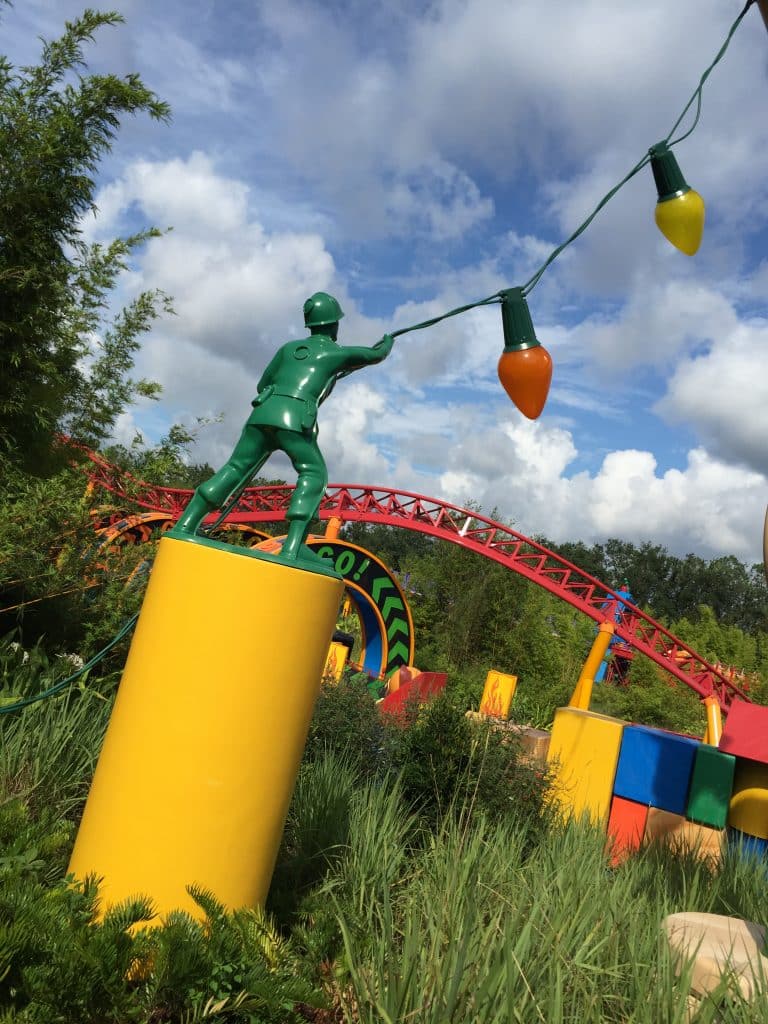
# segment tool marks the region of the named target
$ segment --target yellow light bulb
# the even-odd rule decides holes
[[[655,217],[656,223],[662,233],[677,249],[690,256],[696,254],[702,239],[705,216],[705,204],[700,194],[691,188],[683,193],[658,202],[655,209]]]

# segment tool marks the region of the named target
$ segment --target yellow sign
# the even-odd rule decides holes
[[[508,719],[510,708],[517,684],[518,679],[516,675],[505,674],[491,669],[487,675],[480,706],[480,713],[490,717]]]

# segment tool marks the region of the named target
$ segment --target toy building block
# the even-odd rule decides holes
[[[490,670],[487,675],[480,705],[480,713],[495,718],[508,719],[510,708],[517,684],[518,679],[516,675],[505,674],[495,670]]]
[[[594,823],[606,824],[609,815],[615,770],[625,723],[620,720],[577,708],[565,707],[556,711],[547,758],[553,772],[551,793],[553,802],[563,817],[588,815]]]
[[[445,689],[447,681],[447,673],[421,672],[418,676],[400,686],[397,690],[384,697],[378,704],[379,711],[384,714],[405,718],[406,711],[410,704],[422,705],[427,703]]]
[[[730,707],[719,745],[721,751],[768,765],[768,707],[759,705],[736,699]]]
[[[762,979],[768,977],[768,960],[763,954],[766,941],[766,930],[763,926],[737,918],[698,913],[679,913],[668,916],[664,921],[663,926],[670,948],[676,959],[678,973],[682,973],[689,962],[693,961],[690,976],[690,989],[694,995],[701,997],[715,990],[726,977],[733,979],[743,997],[750,1001],[762,985]]]
[[[644,843],[663,843],[679,853],[693,853],[702,859],[707,859],[716,864],[721,860],[724,841],[724,831],[710,828],[687,820],[681,815],[650,806],[645,830]]]
[[[391,694],[400,689],[400,687],[410,682],[420,674],[420,671],[412,666],[403,665],[394,670],[387,679],[387,685],[386,690],[387,694]]]
[[[762,839],[768,839],[768,765],[738,758],[736,764],[733,789],[729,808],[728,825],[746,834]]]
[[[727,828],[727,844],[728,850],[734,852],[743,857],[765,861],[768,868],[768,840],[752,836],[732,827]]]
[[[346,644],[333,641],[330,646],[326,663],[323,673],[323,678],[331,681],[336,684],[341,680],[347,661],[349,654],[349,648]]]
[[[529,727],[523,727],[520,732],[520,737],[524,751],[528,759],[532,760],[546,762],[551,740],[551,736],[549,732]]]
[[[609,858],[612,866],[618,865],[631,853],[640,847],[645,831],[649,807],[614,795],[611,805],[607,828]]]
[[[702,743],[696,752],[687,805],[686,816],[691,820],[713,828],[722,829],[726,825],[734,779],[735,759],[732,755],[723,753],[713,747]]]
[[[614,794],[644,804],[682,815],[686,812],[689,785],[699,741],[667,732],[638,726],[627,726],[623,736],[614,785]]]

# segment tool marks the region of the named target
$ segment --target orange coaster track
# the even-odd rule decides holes
[[[345,522],[377,523],[414,530],[453,543],[491,559],[535,583],[598,622],[612,621],[619,601],[625,609],[615,627],[615,635],[703,697],[715,695],[724,711],[734,698],[750,699],[733,681],[636,606],[625,601],[610,588],[549,549],[506,526],[470,510],[418,494],[386,488],[349,484],[329,484],[318,515],[322,521],[335,517]],[[91,483],[143,508],[166,514],[175,521],[191,496],[192,491],[154,486],[138,480],[108,463],[95,453],[82,449],[92,463],[89,473]],[[290,485],[246,488],[226,519],[227,524],[270,522],[284,520],[293,489]]]

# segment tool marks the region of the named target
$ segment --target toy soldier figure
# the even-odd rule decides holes
[[[197,489],[173,530],[174,536],[194,536],[202,520],[212,511],[225,505],[228,498],[241,490],[275,450],[282,450],[288,455],[298,476],[287,514],[288,532],[281,551],[281,560],[316,560],[314,553],[303,547],[311,520],[315,517],[327,484],[327,468],[316,441],[318,407],[329,395],[338,379],[365,366],[381,362],[391,351],[393,339],[387,334],[372,347],[340,346],[336,343],[339,322],[344,314],[337,300],[327,293],[317,292],[304,303],[304,321],[311,334],[308,338],[288,342],[277,351],[260,379],[252,411],[230,458],[223,468]]]

